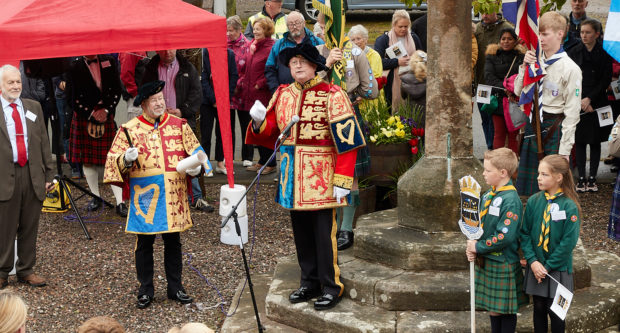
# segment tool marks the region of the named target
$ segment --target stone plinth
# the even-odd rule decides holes
[[[398,183],[398,223],[402,226],[419,230],[434,232],[454,231],[460,232],[457,223],[460,217],[460,189],[458,181],[462,176],[471,175],[484,187],[482,174],[484,166],[476,159],[472,157],[455,159],[424,157],[402,176]],[[447,168],[450,163],[450,172]]]

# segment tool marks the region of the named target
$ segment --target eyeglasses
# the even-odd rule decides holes
[[[287,25],[288,26],[292,28],[297,27],[301,27],[305,25],[305,21],[290,21],[292,22],[288,22]]]
[[[309,61],[307,59],[303,58],[296,58],[290,60],[289,65],[290,67],[297,66],[301,66],[309,63]]]

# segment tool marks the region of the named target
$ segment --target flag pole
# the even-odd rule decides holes
[[[538,87],[539,83],[536,81],[534,89],[535,89],[534,96],[533,114],[532,116],[534,121],[533,124],[533,129],[535,133],[537,145],[537,156],[539,161],[544,158],[544,151],[542,146],[541,129],[539,103],[539,91]]]

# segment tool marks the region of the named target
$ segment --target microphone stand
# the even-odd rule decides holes
[[[243,260],[246,275],[254,309],[256,319],[257,323],[258,331],[262,333],[264,328],[261,324],[252,283],[249,268],[247,261],[242,239],[241,230],[237,217],[238,217],[236,210],[252,187],[256,184],[261,175],[263,170],[270,162],[274,160],[278,150],[284,141],[284,139],[288,137],[288,133],[282,133],[276,143],[276,147],[266,163],[261,167],[257,173],[257,175],[252,181],[236,204],[232,206],[231,211],[226,217],[221,225],[221,229],[227,224],[231,217],[232,217],[235,224],[235,229],[239,239],[239,244]]]

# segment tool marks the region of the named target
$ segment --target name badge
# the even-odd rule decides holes
[[[28,109],[25,115],[26,118],[33,122],[35,122],[36,118],[37,118],[36,114],[35,114],[29,110]]]
[[[346,63],[346,68],[351,69],[349,68],[354,68],[354,61],[352,60],[347,60]]]
[[[500,212],[500,208],[496,206],[493,206],[489,207],[489,214],[495,216],[499,216]]]
[[[560,211],[551,212],[551,217],[553,221],[564,220],[566,219],[566,214],[564,210]]]

